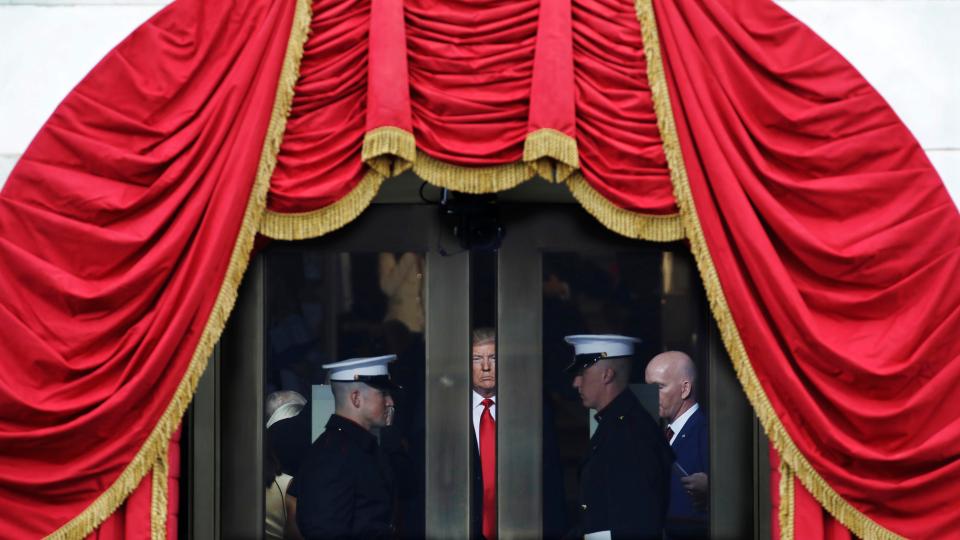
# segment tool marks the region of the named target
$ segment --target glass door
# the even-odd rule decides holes
[[[492,525],[500,538],[558,538],[580,524],[579,473],[595,424],[563,369],[574,354],[562,337],[579,333],[612,333],[640,337],[629,386],[652,417],[659,421],[658,389],[645,383],[646,362],[665,350],[685,351],[695,366],[697,399],[709,422],[709,480],[704,527],[711,538],[769,537],[769,504],[766,499],[766,445],[719,342],[690,253],[684,243],[656,244],[626,239],[610,233],[575,204],[492,204],[492,198],[460,199],[468,205],[457,214],[428,204],[376,204],[344,229],[307,242],[273,242],[256,255],[245,278],[236,307],[187,419],[187,533],[196,538],[281,537],[299,509],[288,504],[298,468],[336,407],[323,364],[351,358],[397,354],[389,373],[404,389],[395,395],[394,425],[374,432],[383,448],[399,449],[392,522],[399,537],[480,538]],[[482,450],[493,444],[496,450],[493,463]]]
[[[396,354],[389,373],[404,389],[393,396],[396,412],[391,427],[372,430],[383,447],[402,457],[395,463],[397,492],[391,521],[401,537],[464,537],[470,523],[470,298],[470,251],[457,249],[457,241],[434,207],[425,205],[376,205],[344,229],[309,242],[273,242],[254,257],[234,313],[222,339],[212,386],[197,396],[197,403],[216,402],[217,414],[197,415],[196,438],[216,438],[192,454],[190,467],[213,466],[219,473],[193,489],[190,496],[203,504],[190,504],[216,516],[190,518],[193,537],[280,537],[298,508],[284,501],[295,491],[296,473],[336,407],[323,365],[352,358]]]
[[[499,429],[500,538],[556,537],[580,524],[582,509],[578,500],[580,467],[589,450],[590,437],[596,427],[594,413],[583,406],[570,376],[562,370],[573,358],[573,348],[562,339],[571,334],[616,334],[639,337],[628,386],[654,420],[665,426],[657,385],[646,383],[649,360],[668,350],[686,353],[694,370],[692,396],[706,420],[708,448],[698,460],[682,454],[676,461],[691,469],[690,474],[704,471],[709,483],[701,498],[683,505],[671,500],[667,526],[677,537],[720,538],[769,537],[769,511],[763,474],[767,449],[751,410],[740,389],[712,321],[692,256],[684,243],[658,244],[625,239],[609,232],[578,207],[567,205],[505,205],[501,212],[506,235],[498,256],[499,356]],[[673,471],[675,486],[686,475]]]

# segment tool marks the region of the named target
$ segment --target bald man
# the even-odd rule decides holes
[[[659,415],[664,424],[664,434],[677,460],[671,472],[670,501],[667,512],[666,537],[672,539],[708,538],[709,522],[707,510],[709,499],[709,449],[707,419],[696,400],[696,368],[691,358],[681,351],[668,351],[655,356],[648,364],[645,374],[646,383],[658,386],[659,399]]]

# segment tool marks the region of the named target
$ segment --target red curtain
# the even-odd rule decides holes
[[[89,533],[134,491],[135,498],[101,535],[118,536],[143,523],[131,516],[171,495],[140,479],[169,471],[168,445],[232,305],[263,206],[271,160],[260,157],[269,129],[282,131],[283,103],[276,100],[284,68],[292,82],[296,66],[285,61],[296,2],[251,1],[237,3],[179,0],[145,23],[99,63],[59,106],[20,159],[0,194],[0,360],[0,537],[30,538],[52,534],[73,539]]]
[[[652,103],[642,36],[633,1],[596,0],[588,2],[576,2],[574,10],[574,47],[576,64],[578,137],[583,175],[590,185],[618,207],[652,214],[665,215],[676,213],[676,206]]]
[[[772,529],[772,538],[796,538],[806,540],[850,540],[852,536],[849,530],[830,515],[779,459],[779,455],[771,448],[770,452],[771,470],[770,490],[772,506],[772,514],[770,518]]]
[[[315,0],[310,34],[300,68],[301,74],[269,195],[267,216],[260,231],[278,240],[315,237],[348,223],[367,206],[384,180],[409,169],[433,184],[467,192],[491,192],[513,187],[538,173],[550,180],[565,181],[585,207],[610,227],[631,237],[671,241],[682,237],[645,72],[643,42],[633,3],[616,0],[560,0],[544,3],[534,0],[486,0],[467,6],[422,0]]]
[[[859,536],[956,537],[960,528],[960,417],[943,403],[960,381],[960,215],[921,148],[885,102],[843,58],[792,17],[770,2],[737,0],[653,1],[682,162],[676,167],[679,203],[713,308],[747,394],[788,469],[830,513]],[[796,524],[808,518],[802,512],[820,512],[814,504],[796,508]]]
[[[370,17],[369,1],[316,0],[313,4],[313,12],[317,14],[312,20],[308,39],[305,45],[291,110],[268,196],[268,209],[280,213],[297,213],[327,206],[339,200],[356,187],[367,170],[360,158],[362,139],[365,122],[367,78],[367,48]]]
[[[130,539],[143,538],[158,538],[158,528],[164,528],[167,539],[176,539],[178,534],[179,489],[180,477],[180,449],[179,444],[180,430],[173,435],[168,453],[167,485],[161,493],[166,494],[158,496],[157,480],[164,476],[163,471],[153,473],[147,476],[126,499],[122,506],[113,513],[88,536],[88,540]],[[165,498],[165,512],[158,513],[154,511],[154,501],[162,505]]]

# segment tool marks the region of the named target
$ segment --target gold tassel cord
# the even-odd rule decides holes
[[[410,132],[396,126],[382,126],[365,133],[361,153],[361,159],[385,178],[397,175],[411,168],[413,163],[416,159],[417,150],[414,135]]]
[[[669,242],[681,240],[685,237],[679,214],[663,215],[646,215],[621,208],[613,204],[593,188],[589,184],[580,173],[575,173],[566,182],[571,193],[584,208],[602,224],[612,231],[627,237],[656,242]]]
[[[853,533],[862,538],[897,539],[903,538],[880,525],[855,508],[838,494],[819,474],[797,447],[774,410],[751,364],[728,305],[707,245],[695,206],[681,151],[664,70],[657,27],[652,0],[634,0],[637,16],[641,26],[655,113],[670,171],[675,195],[686,235],[690,243],[713,314],[741,385],[771,442],[792,473],[826,510]]]
[[[167,452],[162,452],[153,469],[152,482],[151,515],[151,538],[154,540],[164,540],[166,535],[168,496],[168,457]]]
[[[778,518],[781,540],[794,540],[795,492],[795,488],[794,477],[787,463],[781,459],[779,468],[780,478],[778,489],[780,499],[778,513]]]
[[[237,291],[246,268],[266,202],[266,196],[289,113],[304,47],[312,17],[310,0],[297,0],[289,39],[279,79],[272,111],[254,183],[224,279],[221,285],[213,308],[185,373],[164,413],[133,459],[109,488],[82,512],[48,537],[59,540],[83,540],[120,506],[155,466],[161,454],[166,455],[170,440],[194,394],[197,385],[236,301]]]
[[[370,169],[362,180],[345,196],[333,204],[315,211],[300,213],[284,213],[267,210],[260,226],[260,233],[276,240],[301,240],[318,237],[340,228],[354,220],[369,206],[385,179],[378,171]]]

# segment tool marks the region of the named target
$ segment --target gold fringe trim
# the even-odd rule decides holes
[[[578,148],[576,140],[572,137],[559,131],[548,128],[542,128],[528,134],[524,142],[523,161],[537,172],[542,178],[556,182],[564,182],[579,166]]]
[[[683,227],[679,214],[661,215],[650,215],[635,212],[621,208],[613,204],[591,186],[579,172],[572,175],[566,183],[571,193],[580,204],[603,225],[612,231],[627,237],[656,242],[671,242],[685,238]]]
[[[362,147],[361,158],[365,163],[384,177],[391,177],[410,169],[416,157],[417,150],[414,135],[410,132],[396,126],[382,126],[365,133]]]
[[[348,194],[329,206],[311,212],[299,213],[284,213],[267,210],[260,225],[260,233],[276,240],[301,240],[321,236],[344,226],[356,218],[369,206],[385,179],[378,171],[370,169],[362,180]]]
[[[794,477],[787,463],[781,459],[779,469],[780,474],[779,489],[779,494],[780,498],[778,516],[780,535],[781,540],[794,540],[795,536],[794,526],[795,506],[795,488]]]
[[[413,172],[426,181],[437,186],[465,193],[477,194],[498,192],[512,188],[531,178],[534,174],[533,170],[522,162],[517,162],[500,165],[483,167],[467,167],[455,165],[433,158],[419,150],[413,166]]]
[[[266,196],[289,113],[304,47],[312,17],[310,0],[297,0],[286,52],[277,87],[275,99],[256,175],[240,230],[232,252],[228,267],[212,310],[186,371],[163,415],[133,459],[121,473],[115,482],[82,512],[48,537],[53,539],[83,540],[116,510],[138,486],[144,477],[168,451],[169,442],[193,396],[195,389],[234,306],[239,286],[248,263],[254,240],[266,202]]]
[[[168,501],[168,456],[167,452],[162,452],[157,462],[153,469],[152,480],[151,521],[151,538],[155,540],[163,540],[166,538]]]
[[[635,7],[641,27],[655,112],[683,225],[698,267],[713,314],[741,385],[775,449],[801,483],[830,514],[857,536],[870,539],[900,539],[901,537],[872,520],[845,500],[823,479],[793,442],[773,408],[753,369],[730,311],[706,242],[693,199],[681,150],[662,61],[659,38],[652,0],[635,0]]]

